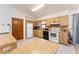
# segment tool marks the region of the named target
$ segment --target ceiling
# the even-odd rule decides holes
[[[33,12],[30,10],[36,6],[38,5],[36,4],[11,4],[10,6],[14,7],[29,15],[33,17],[31,18],[35,18],[33,19],[38,18],[39,18],[43,16],[44,16],[55,13],[60,12],[66,10],[74,10],[79,9],[79,4],[44,4],[46,5],[42,8],[34,12]]]

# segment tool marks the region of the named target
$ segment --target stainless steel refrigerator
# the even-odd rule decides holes
[[[75,44],[79,44],[79,12],[78,14],[74,14],[73,17],[73,43]]]

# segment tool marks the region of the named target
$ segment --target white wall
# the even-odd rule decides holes
[[[12,30],[12,17],[18,17],[16,18],[26,19],[26,17],[24,16],[32,17],[28,15],[15,8],[14,8],[9,5],[3,4],[2,6],[0,3],[0,33],[5,32],[11,32]],[[2,26],[2,24],[6,24],[4,25],[9,24],[11,25],[11,28],[10,28],[7,26]],[[25,26],[24,28],[24,39],[25,37]],[[24,20],[24,22],[25,22],[25,21]]]
[[[69,10],[65,10],[67,11],[64,11],[52,14],[45,16],[38,18],[40,20],[51,18],[62,16],[67,15],[69,15]]]
[[[0,6],[0,25],[5,24],[13,24],[11,23],[12,17],[15,17],[25,19],[25,16],[30,16],[28,15],[27,15],[24,13],[18,10],[17,9],[5,4],[1,5]],[[8,31],[7,29],[4,30]],[[8,30],[10,31],[12,30]]]
[[[20,11],[16,9],[11,7],[8,5],[0,5],[0,24],[5,23],[10,23],[11,21],[12,16],[13,17],[17,17],[22,18],[24,19],[26,15],[27,14],[23,13]]]

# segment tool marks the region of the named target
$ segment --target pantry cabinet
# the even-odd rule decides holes
[[[61,27],[60,36],[60,43],[67,45],[68,45],[68,27],[67,26],[63,26]]]

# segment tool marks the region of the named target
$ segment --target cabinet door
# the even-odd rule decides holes
[[[33,31],[35,32],[35,36],[38,37],[39,35],[39,31],[37,30]]]
[[[38,36],[38,31],[36,29],[35,34],[35,36],[39,37]]]
[[[63,39],[64,37],[64,41],[68,43],[68,32],[63,32],[63,37],[64,35]]]
[[[42,22],[38,21],[37,21],[36,25],[39,26],[40,26],[40,23]]]
[[[32,21],[34,28],[36,25],[36,21]]]
[[[67,27],[68,23],[68,16],[61,16],[63,17],[59,17],[60,21],[61,26],[62,25],[66,25]]]
[[[43,38],[43,30],[40,30],[40,37]]]
[[[38,21],[33,21],[32,24],[33,22],[33,26],[40,26],[40,23],[42,22]]]
[[[59,19],[57,18],[59,17],[57,17],[53,19],[54,21],[54,23],[60,23]]]
[[[53,17],[52,19],[51,17],[50,22],[50,23],[54,23],[55,22]]]
[[[68,43],[68,30],[65,26],[65,28],[62,28],[60,34],[60,43],[67,45]]]
[[[46,26],[50,26],[50,19],[46,19]]]
[[[43,33],[42,30],[39,30],[38,33],[38,37],[42,37],[41,38],[43,37]]]
[[[35,36],[40,37],[42,38],[43,36],[43,30],[35,30]]]
[[[50,23],[60,23],[60,19],[57,17],[55,18],[50,19]]]

